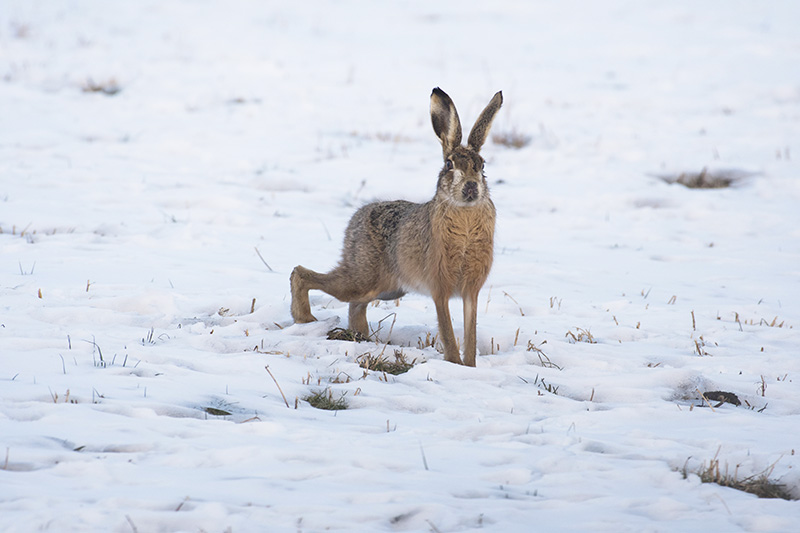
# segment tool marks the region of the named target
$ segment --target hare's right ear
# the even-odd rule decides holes
[[[457,147],[461,144],[462,133],[461,124],[454,104],[449,96],[443,91],[437,87],[433,89],[431,97],[431,116],[433,128],[437,136],[441,142],[444,156],[446,157]]]
[[[478,118],[471,131],[468,138],[468,146],[479,152],[488,136],[492,122],[496,114],[499,110],[503,102],[502,92],[497,92]]]

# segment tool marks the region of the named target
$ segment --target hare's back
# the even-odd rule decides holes
[[[367,240],[377,244],[378,240],[387,243],[395,240],[399,230],[408,218],[420,205],[402,200],[397,201],[377,202],[371,203],[362,207],[353,215],[347,229],[346,239]]]

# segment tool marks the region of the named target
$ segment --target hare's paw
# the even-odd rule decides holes
[[[291,315],[295,322],[295,323],[302,324],[314,322],[317,320],[310,312],[310,307],[307,303],[307,297],[305,302],[300,301],[297,299],[293,299],[291,309]]]
[[[300,324],[304,324],[314,322],[318,320],[312,315],[308,309],[297,309],[293,306],[291,313],[295,323]]]

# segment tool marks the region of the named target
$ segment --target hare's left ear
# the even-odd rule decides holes
[[[503,101],[502,92],[498,91],[477,119],[469,135],[467,145],[477,151],[479,151],[487,139],[492,122],[496,114],[499,110]]]
[[[443,91],[437,87],[433,89],[431,96],[431,104],[430,109],[433,128],[442,145],[444,157],[447,158],[452,152],[456,148],[461,145],[462,131],[460,120],[454,104],[449,96]]]

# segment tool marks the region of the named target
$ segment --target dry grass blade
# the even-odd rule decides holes
[[[579,342],[585,342],[591,344],[596,344],[596,341],[589,330],[577,327],[574,334],[572,331],[568,331],[565,336],[571,344]]]
[[[519,309],[521,316],[525,316],[524,312],[522,308],[518,302],[509,294],[505,291],[503,291],[503,294],[517,305]]]
[[[280,386],[277,381],[277,380],[270,370],[268,365],[264,367],[275,383],[288,409],[290,406]]]
[[[275,272],[265,260],[260,252],[257,247],[254,247],[255,251],[262,262],[268,269],[271,272]]]
[[[554,368],[558,370],[564,370],[560,366],[552,362],[542,349],[534,344],[530,339],[528,342],[527,351],[532,351],[536,353],[539,358],[541,366],[545,368]],[[541,343],[542,345],[546,343],[546,341]]]
[[[696,392],[700,395],[702,399],[708,406],[711,410],[713,412],[715,412],[714,406],[712,406],[708,398],[698,389],[696,389]]]
[[[438,334],[432,334],[431,332],[427,332],[424,340],[420,337],[418,337],[418,348],[422,350],[428,347],[433,347],[435,349],[438,338]]]
[[[125,515],[125,517],[131,528],[133,532],[134,533],[138,533],[138,529],[133,521],[129,515]]]

